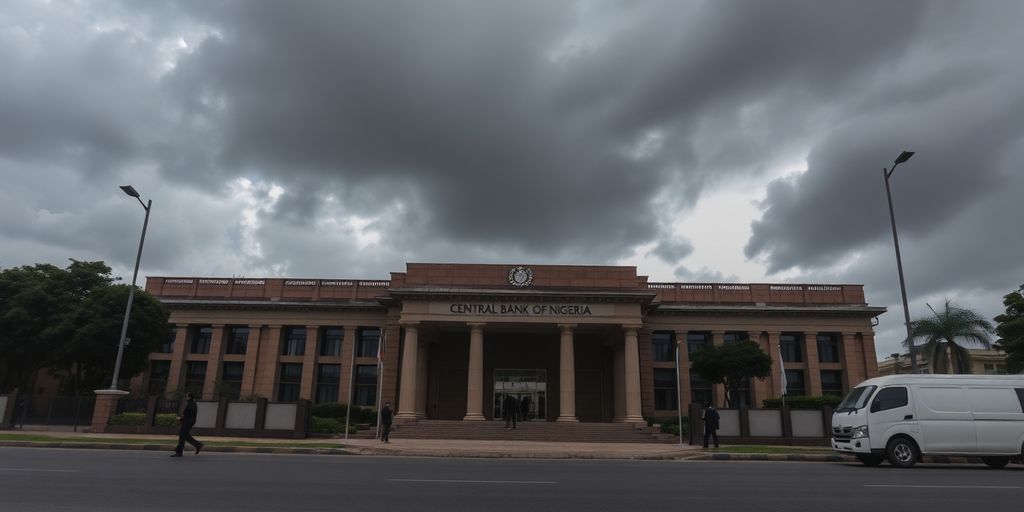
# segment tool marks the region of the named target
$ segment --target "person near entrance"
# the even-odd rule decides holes
[[[524,422],[528,420],[530,407],[530,398],[528,394],[520,399],[520,405],[519,409],[521,414],[519,420]]]
[[[713,438],[715,448],[719,448],[719,441],[717,431],[719,424],[720,416],[718,412],[709,402],[705,401],[702,406],[704,406],[701,418],[704,423],[704,429],[703,448],[709,448],[709,438]]]
[[[197,414],[198,410],[193,392],[189,392],[186,396],[187,402],[183,412],[177,419],[180,422],[178,443],[171,457],[182,457],[185,443],[187,442],[193,446],[197,455],[205,445],[192,437],[191,431],[197,420]]]
[[[503,403],[502,409],[503,413],[503,418],[506,422],[506,430],[515,429],[517,418],[519,411],[519,403],[515,396],[510,393],[506,393]]]
[[[380,412],[381,432],[380,436],[381,442],[389,443],[389,437],[392,424],[393,411],[390,402],[385,402]]]

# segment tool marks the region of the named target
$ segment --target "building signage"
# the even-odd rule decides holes
[[[430,304],[430,313],[466,316],[506,316],[551,317],[558,316],[579,317],[608,316],[614,314],[614,306],[610,304],[560,303],[519,303],[483,302],[435,302]]]

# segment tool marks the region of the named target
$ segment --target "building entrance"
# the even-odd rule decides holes
[[[542,421],[546,420],[547,391],[546,386],[546,370],[540,369],[494,369],[493,419],[498,420],[504,418],[504,400],[507,395],[511,395],[516,398],[518,408],[516,415],[520,421],[538,420]]]

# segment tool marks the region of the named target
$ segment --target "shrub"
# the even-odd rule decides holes
[[[313,405],[311,409],[311,416],[323,418],[332,418],[337,419],[344,423],[348,405],[341,403],[325,403]],[[351,415],[349,419],[350,424],[365,424],[376,425],[377,421],[377,412],[375,409],[356,406],[352,406]]]
[[[111,416],[108,425],[115,426],[140,426],[144,424],[146,415],[145,413],[121,413]]]
[[[684,435],[688,435],[688,431],[689,421],[687,416],[683,416],[682,421],[682,428],[680,429],[680,419],[676,415],[671,417],[653,418],[648,418],[649,426],[655,423],[660,424],[660,432],[676,435],[680,435],[680,430],[682,431]]]
[[[825,396],[800,396],[786,397],[785,401],[786,405],[793,409],[821,409],[825,404],[835,408],[842,400],[842,396],[828,395]],[[772,398],[763,400],[763,406],[766,408],[782,408],[782,398]]]
[[[176,427],[178,424],[177,415],[172,413],[161,413],[156,415],[154,423],[158,427]]]
[[[328,418],[313,416],[311,428],[312,432],[324,434],[338,434],[344,432],[344,423],[340,420],[333,418]]]

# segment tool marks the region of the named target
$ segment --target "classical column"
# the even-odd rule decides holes
[[[576,324],[560,324],[559,327],[561,331],[560,344],[560,413],[556,421],[565,422],[574,422],[578,421],[575,414],[575,372],[573,338],[573,330]]]
[[[878,376],[877,360],[874,339],[874,333],[870,332],[862,332],[860,335],[864,359],[863,360],[865,367],[866,378],[872,378]]]
[[[416,404],[415,409],[417,415],[422,418],[426,417],[426,409],[428,382],[428,361],[429,343],[425,341],[420,341],[418,349],[417,376]]]
[[[817,332],[809,332],[804,333],[807,375],[805,376],[808,395],[815,396],[820,396],[822,393],[820,375],[820,365],[817,342]]]
[[[678,359],[679,375],[676,376],[679,381],[679,391],[681,403],[679,405],[686,412],[688,404],[692,402],[691,369],[687,339],[687,331],[683,330],[675,331],[676,342],[678,346]],[[673,347],[674,351],[677,348]],[[676,357],[674,352],[673,357]]]
[[[262,324],[250,324],[246,344],[245,359],[243,369],[243,375],[240,394],[244,397],[250,397],[255,395],[255,383],[257,371],[257,365],[259,360],[260,336]]]
[[[841,361],[843,364],[843,383],[844,389],[848,391],[867,378],[867,374],[863,362],[863,352],[859,345],[856,332],[841,332]]]
[[[763,380],[759,379],[751,379],[751,401],[754,407],[758,407],[764,399],[772,397],[772,385],[770,376]],[[777,364],[778,354],[769,347],[767,339],[762,339],[760,331],[748,331],[749,340],[757,344],[764,352],[772,358],[773,363],[773,367]]]
[[[355,398],[353,395],[354,361],[355,359],[353,351],[356,345],[356,339],[358,328],[356,325],[344,325],[341,350],[340,354],[342,359],[341,368],[341,382],[339,390],[339,402],[344,403],[354,402]],[[388,370],[394,371],[396,370],[388,368]]]
[[[637,335],[638,326],[624,326],[625,331],[624,364],[625,368],[626,412],[624,422],[639,423],[644,421],[641,410],[641,392],[639,351]]]
[[[189,324],[176,324],[176,329],[175,340],[172,349],[172,357],[166,387],[166,394],[174,394],[181,384],[185,363],[186,345],[188,341],[188,330]]]
[[[625,418],[626,414],[625,402],[626,398],[625,383],[625,345],[620,343],[614,346],[613,351],[613,389],[614,411],[613,421],[618,422],[623,422]]]
[[[316,369],[316,360],[318,353],[318,342],[320,331],[320,325],[306,325],[306,338],[304,347],[303,358],[302,376],[300,383],[300,399],[314,400],[314,382],[317,374]]]
[[[780,350],[780,338],[781,332],[777,331],[767,331],[768,345],[773,362],[772,367],[772,381],[771,385],[772,393],[771,398],[780,398],[784,392],[781,388],[782,369],[780,365],[784,364],[780,359],[781,355]]]
[[[225,331],[225,325],[221,324],[215,324],[211,326],[212,330],[211,341],[207,358],[207,367],[202,395],[202,400],[207,400],[214,399],[217,385],[220,379],[221,374],[220,369],[223,351],[223,342]]]
[[[255,375],[254,394],[260,397],[267,398],[272,401],[276,400],[278,396],[277,381],[280,365],[281,340],[283,325],[268,325],[266,335],[265,342],[260,344],[260,353]],[[251,349],[247,346],[247,351]]]
[[[713,384],[712,389],[712,397],[713,405],[717,405],[726,406],[728,398],[727,396],[727,392],[723,384]],[[724,331],[710,331],[712,346],[717,347],[724,345]],[[734,403],[732,407],[737,407]],[[718,401],[718,404],[713,403]]]
[[[485,324],[481,323],[470,323],[470,345],[468,370],[466,415],[463,420],[477,421],[486,419],[482,414],[483,408],[483,328]]]
[[[403,350],[400,380],[399,411],[396,417],[403,419],[417,419],[416,406],[416,396],[418,360],[418,323],[405,324],[405,336]]]

